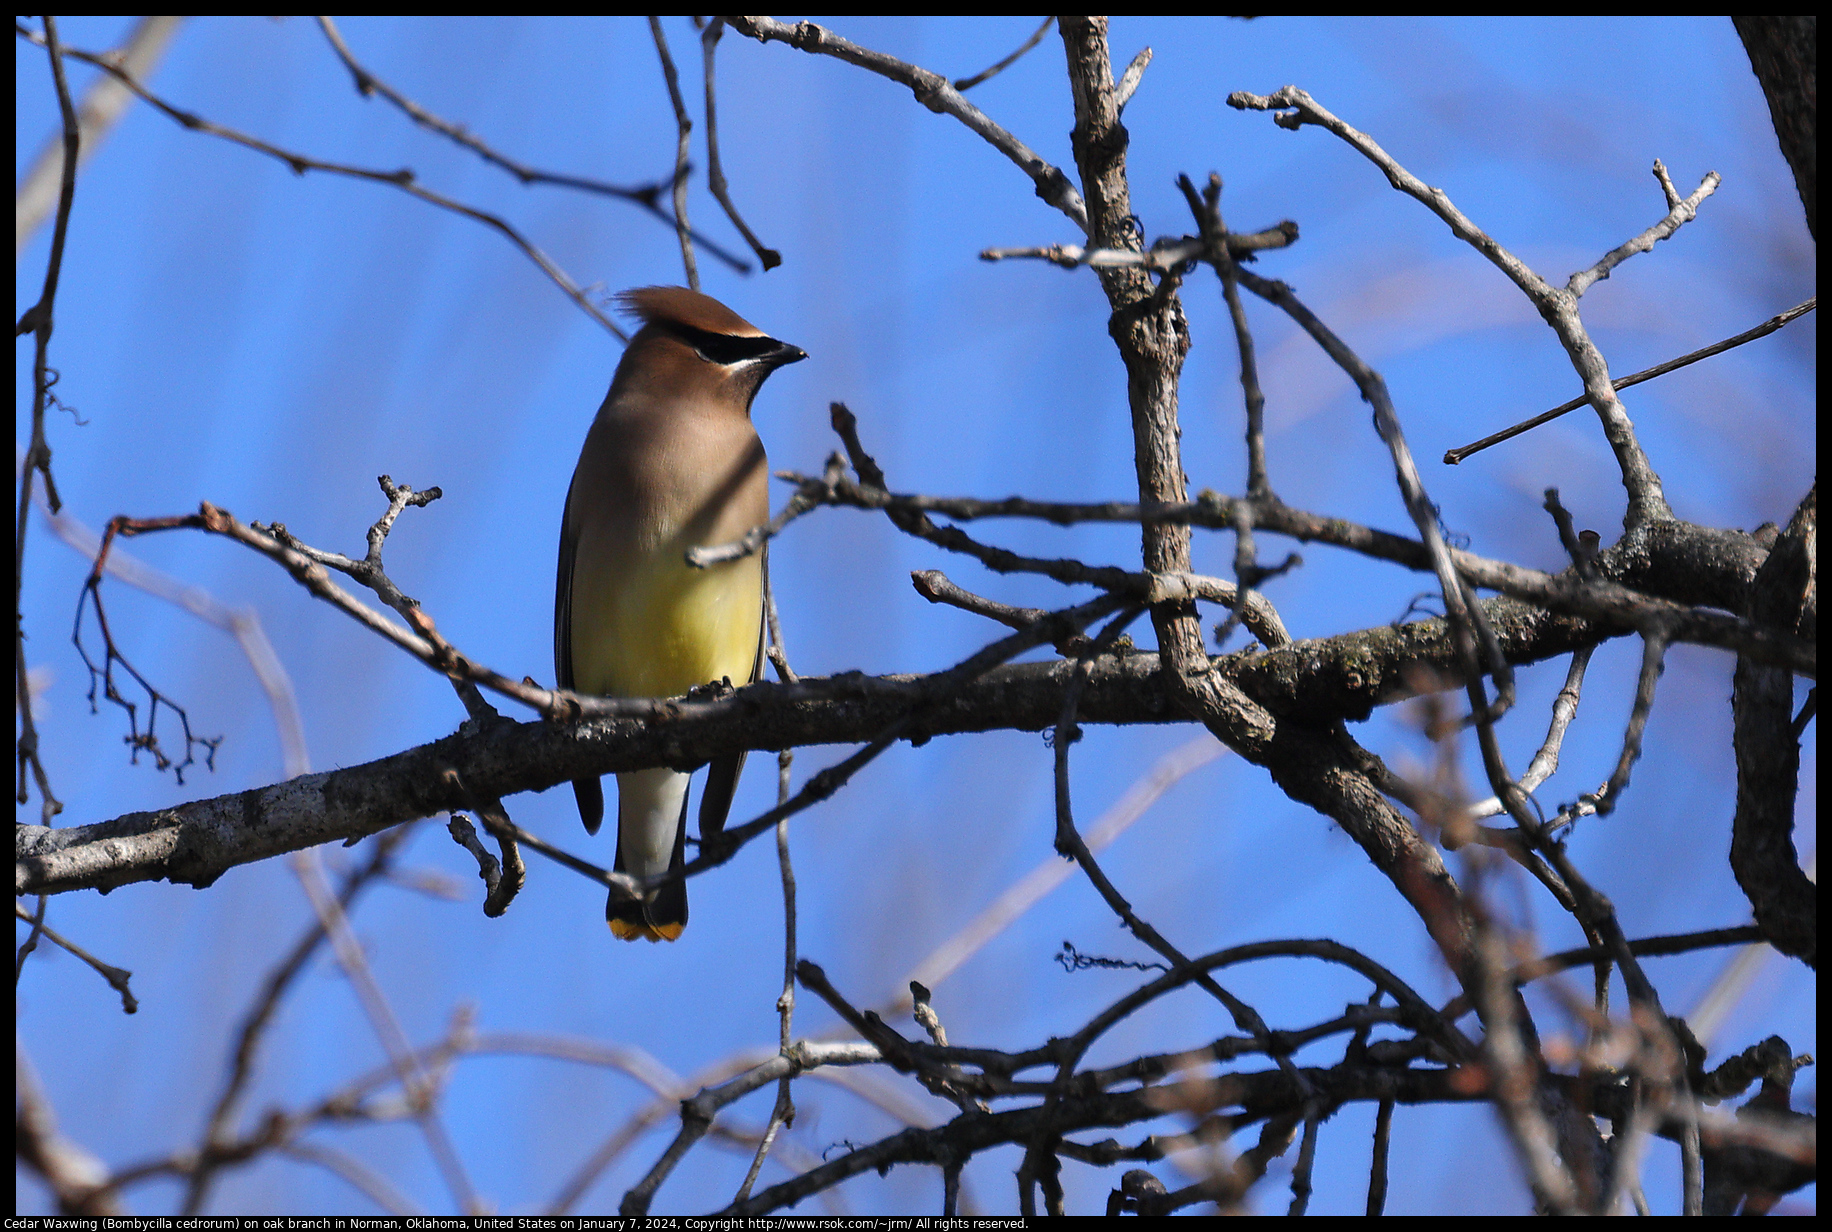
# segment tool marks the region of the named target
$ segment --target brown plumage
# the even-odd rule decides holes
[[[674,696],[721,678],[740,685],[756,679],[761,666],[763,556],[756,555],[699,570],[685,564],[687,548],[728,543],[768,519],[767,458],[749,417],[751,401],[770,371],[806,357],[800,349],[767,336],[716,300],[681,287],[650,287],[623,293],[619,303],[645,323],[631,340],[584,444],[567,499],[561,536],[555,610],[555,665],[560,686],[588,694],[631,697]],[[683,865],[688,775],[664,768],[620,774],[617,870],[651,879]],[[654,889],[640,905],[621,902],[614,894],[606,909],[612,931],[621,938],[676,939],[688,919],[685,884],[679,879]],[[713,763],[699,814],[702,837],[722,829],[743,760],[742,753]],[[596,833],[604,814],[601,783],[593,777],[573,783],[587,831]]]

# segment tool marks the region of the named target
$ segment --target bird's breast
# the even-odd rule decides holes
[[[767,462],[760,442],[746,420],[739,431],[652,431],[640,446],[587,451],[587,455],[615,460],[595,474],[577,474],[570,510],[577,538],[570,591],[573,686],[584,693],[611,696],[674,696],[725,677],[742,684],[751,678],[762,619],[762,564],[756,555],[699,569],[685,563],[687,548],[729,543],[768,519]]]

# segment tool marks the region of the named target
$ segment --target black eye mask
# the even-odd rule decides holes
[[[734,366],[748,362],[762,361],[773,367],[788,363],[804,357],[800,349],[770,337],[757,336],[753,337],[731,335],[711,332],[671,322],[666,328],[695,349],[704,360],[726,366]]]

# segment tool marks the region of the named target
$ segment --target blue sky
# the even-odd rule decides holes
[[[1134,207],[1149,237],[1190,229],[1175,177],[1220,172],[1231,227],[1299,221],[1301,242],[1262,260],[1383,373],[1444,521],[1483,554],[1556,569],[1561,555],[1539,493],[1556,485],[1582,525],[1618,534],[1623,493],[1593,419],[1578,413],[1453,469],[1441,452],[1567,399],[1578,388],[1556,339],[1503,277],[1338,140],[1226,107],[1228,92],[1303,85],[1547,276],[1561,281],[1663,214],[1655,157],[1687,192],[1712,168],[1725,178],[1695,223],[1589,292],[1584,316],[1618,376],[1745,329],[1814,293],[1814,251],[1747,59],[1725,19],[1116,19],[1114,60],[1156,52],[1127,116]],[[51,353],[66,404],[48,429],[66,510],[89,525],[218,505],[352,555],[381,507],[376,474],[446,494],[402,518],[386,548],[389,571],[462,650],[510,675],[550,679],[553,557],[567,479],[620,347],[497,234],[386,187],[289,169],[135,106],[80,178]],[[833,447],[826,404],[847,401],[894,489],[954,495],[1120,500],[1135,495],[1123,377],[1091,274],[976,257],[979,251],[1079,239],[1015,168],[959,124],[849,65],[727,35],[718,52],[722,152],[735,201],[784,266],[743,277],[701,254],[704,289],[812,358],[772,377],[754,412],[775,467],[814,472]],[[428,821],[404,861],[460,888],[459,902],[381,886],[358,909],[355,928],[410,1039],[429,1040],[466,1004],[482,1030],[564,1034],[642,1048],[682,1075],[775,1039],[781,907],[768,843],[693,885],[694,925],[674,947],[620,946],[602,926],[602,891],[539,860],[506,917],[484,920],[470,859]],[[309,915],[284,860],[233,871],[205,893],[159,883],[54,899],[51,923],[135,977],[136,1017],[79,962],[40,950],[19,986],[19,1032],[69,1134],[115,1166],[194,1141],[252,990]],[[1051,852],[1050,752],[1034,734],[1008,733],[896,748],[793,827],[803,947],[859,1005],[893,996],[903,973]],[[627,204],[518,182],[355,90],[312,21],[206,17],[183,25],[153,87],[176,104],[317,158],[414,171],[423,185],[509,219],[580,283],[604,292],[683,279],[672,231]],[[1105,857],[1109,874],[1186,953],[1268,938],[1329,936],[1359,946],[1437,999],[1451,988],[1420,927],[1348,838],[1228,755],[1179,782]],[[393,86],[531,166],[633,184],[668,175],[676,137],[653,46],[642,19],[346,19],[351,50]],[[86,564],[33,519],[23,599],[49,771],[71,825],[274,782],[282,773],[273,717],[233,641],[172,607],[115,584],[109,614],[130,657],[222,744],[214,774],[129,767],[118,712],[92,714],[68,629]],[[1749,911],[1726,866],[1733,788],[1726,654],[1684,646],[1673,650],[1633,789],[1614,817],[1581,825],[1571,848],[1638,936],[1742,923]],[[908,571],[936,567],[967,588],[1019,605],[1061,606],[1089,595],[1030,577],[995,577],[857,512],[822,511],[771,549],[788,650],[801,673],[930,671],[966,656],[998,631],[914,595]],[[1812,321],[1624,396],[1679,515],[1718,527],[1783,522],[1814,476]],[[464,717],[447,685],[233,545],[182,533],[135,541],[136,556],[259,617],[296,686],[314,770],[359,763],[441,737]],[[551,1061],[480,1057],[458,1066],[445,1117],[480,1192],[502,1212],[537,1211],[644,1096],[626,1077]],[[1263,367],[1272,483],[1290,505],[1397,531],[1406,523],[1383,451],[1350,384],[1270,308],[1250,303]],[[1138,980],[1125,972],[1066,974],[1049,959],[1067,937],[1085,952],[1145,956],[1074,877],[936,990],[953,1040],[1013,1048],[1070,1032]],[[1519,1212],[1525,1193],[1488,1110],[1400,1110],[1390,1213]],[[314,1100],[383,1059],[349,987],[322,961],[290,999],[269,1042],[251,1108]],[[1214,279],[1192,276],[1184,295],[1194,341],[1181,392],[1191,489],[1244,487],[1239,387]],[[1396,619],[1424,580],[1321,547],[1267,590],[1296,637],[1321,637]],[[844,36],[954,77],[976,72],[1023,41],[1036,19],[835,18]],[[1549,805],[1597,787],[1615,761],[1640,649],[1623,639],[1600,648]],[[1061,45],[1055,35],[971,97],[1051,163],[1072,170]],[[317,1167],[272,1158],[223,1178],[211,1212],[365,1212],[369,1200]],[[1721,1028],[1713,1058],[1779,1031],[1797,1051],[1817,1052],[1811,973],[1772,958]],[[1074,754],[1077,816],[1090,823],[1191,729],[1091,729]],[[1310,964],[1244,967],[1233,986],[1280,1027],[1319,1022],[1366,988]],[[452,1205],[417,1132],[398,1125],[316,1133],[386,1173],[424,1210]],[[897,1123],[843,1089],[804,1082],[794,1142],[807,1154],[892,1133]],[[1372,1110],[1347,1108],[1322,1130],[1314,1212],[1360,1210]],[[1204,1043],[1230,1030],[1215,1006],[1188,992],[1116,1030],[1103,1059]],[[1136,562],[1137,530],[981,523],[982,536],[1018,550]],[[658,1213],[721,1205],[746,1161],[704,1145],[659,1193]],[[16,41],[16,162],[23,168],[55,119],[43,51]],[[843,1201],[861,1213],[938,1210],[937,1176],[904,1169],[849,1183]],[[1564,663],[1529,668],[1504,740],[1517,769],[1537,745]],[[518,823],[601,861],[563,790],[507,801]],[[1730,958],[1721,952],[1653,963],[1668,1009],[1688,1011]],[[580,1209],[612,1208],[673,1133],[664,1124],[599,1180]],[[1362,743],[1401,768],[1428,753],[1399,710],[1357,727]],[[1011,1210],[1013,1154],[989,1154],[967,1173],[981,1210]],[[1071,1209],[1097,1210],[1118,1175],[1066,1164]],[[121,39],[122,19],[67,18],[64,40],[97,51]],[[771,765],[753,757],[733,818],[753,816],[774,799]],[[690,217],[731,250],[744,247],[696,175]],[[696,116],[700,65],[691,27],[665,23]],[[1580,940],[1549,900],[1522,892],[1549,950]],[[36,300],[50,228],[19,254],[16,306]],[[1657,1148],[1647,1167],[1655,1209],[1676,1203],[1676,1157]],[[1808,727],[1798,844],[1814,849],[1814,727]],[[1196,567],[1229,574],[1232,539],[1198,534]],[[128,1197],[141,1214],[168,1210],[176,1191],[154,1183]],[[30,340],[16,344],[16,406],[30,407]],[[802,749],[797,780],[848,750]],[[834,1019],[805,996],[799,1026],[821,1032]],[[20,1212],[44,1210],[43,1190],[22,1179]],[[1280,1210],[1287,1195],[1270,1178],[1255,1201]],[[934,1124],[950,1110],[906,1083]],[[760,1125],[767,1094],[734,1113]]]

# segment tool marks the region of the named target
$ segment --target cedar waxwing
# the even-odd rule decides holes
[[[619,303],[645,323],[628,345],[582,449],[567,498],[560,541],[555,608],[555,653],[558,684],[583,694],[619,697],[672,697],[711,682],[749,683],[759,677],[762,661],[764,560],[758,554],[696,570],[683,558],[688,547],[728,544],[769,519],[766,452],[748,416],[753,398],[772,370],[807,357],[801,349],[769,337],[717,301],[681,287],[650,287],[623,293]],[[683,866],[689,775],[665,767],[619,774],[616,869],[640,880]],[[685,882],[677,879],[633,904],[612,895],[606,909],[610,928],[619,939],[676,940],[688,918]],[[701,838],[722,830],[745,755],[741,753],[714,761],[701,799]],[[585,828],[595,835],[605,810],[601,782],[594,776],[572,783]]]

